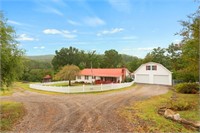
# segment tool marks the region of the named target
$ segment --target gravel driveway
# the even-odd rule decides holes
[[[134,102],[146,99],[152,96],[163,94],[168,91],[169,87],[156,85],[135,85],[132,89],[128,90],[115,92],[111,93],[97,94],[77,94],[55,95],[47,95],[28,91],[22,92],[18,92],[10,96],[4,96],[0,98],[0,100],[11,100],[21,102],[23,102],[27,111],[27,113],[24,117],[22,121],[15,126],[13,130],[15,132],[35,132],[39,133],[48,132],[107,132],[125,132],[134,131],[134,126],[129,123],[119,116],[117,112],[118,108],[128,105]]]

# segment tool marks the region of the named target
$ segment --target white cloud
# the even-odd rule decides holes
[[[132,51],[150,51],[154,49],[156,47],[142,47],[140,48],[125,48],[121,50],[125,52]]]
[[[68,20],[67,22],[72,25],[76,26],[80,26],[81,24],[78,22],[72,20]]]
[[[108,0],[109,4],[115,9],[122,12],[130,12],[131,10],[131,1],[129,0]]]
[[[90,26],[94,26],[105,25],[106,24],[105,21],[97,17],[86,17],[84,20],[85,24],[89,25]]]
[[[16,40],[21,41],[37,41],[39,40],[32,37],[29,37],[29,36],[25,34],[21,34],[21,36],[20,34]]]
[[[105,30],[98,33],[97,32],[97,36],[99,36],[109,34],[114,34],[120,32],[124,30],[123,28],[114,28],[110,30]]]
[[[45,29],[43,32],[43,33],[48,34],[61,34],[61,31],[60,31],[56,29]]]
[[[146,47],[142,48],[137,48],[138,51],[150,51],[154,49],[156,47]]]
[[[22,25],[22,23],[11,20],[6,21],[10,24],[18,25]]]
[[[182,41],[178,39],[177,39],[173,41],[174,44],[178,44]]]
[[[63,16],[63,13],[56,9],[51,7],[46,7],[47,9],[46,10],[47,12],[56,14],[60,16]]]
[[[51,4],[50,6],[50,2],[48,1],[34,1],[38,4],[38,8],[34,10],[36,10],[44,13],[50,13],[55,14],[61,16],[65,15],[60,11],[57,9],[51,6],[53,5],[55,4]],[[53,3],[57,3],[59,2],[55,2]]]
[[[125,36],[123,37],[122,38],[122,39],[127,40],[133,40],[139,38],[136,36]]]
[[[46,47],[42,46],[36,46],[32,48],[36,49],[44,49]]]
[[[51,34],[56,35],[56,34],[64,36],[65,38],[72,39],[76,37],[76,35],[72,34],[70,31],[64,30],[50,29],[47,29],[43,30],[43,33],[46,34]]]

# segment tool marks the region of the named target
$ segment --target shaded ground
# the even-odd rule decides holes
[[[154,85],[136,85],[132,89],[124,91],[102,94],[81,94],[59,95],[48,95],[27,91],[14,93],[13,96],[5,96],[0,98],[0,100],[11,100],[20,102],[24,103],[27,113],[24,117],[22,121],[15,126],[13,130],[15,132],[78,132],[123,132],[134,131],[134,125],[132,125],[119,116],[117,112],[117,109],[123,106],[129,105],[129,104],[139,100],[143,100],[152,96],[163,94],[168,91],[168,87],[164,86]]]

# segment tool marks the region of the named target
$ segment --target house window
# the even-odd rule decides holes
[[[96,79],[96,76],[92,76],[92,79]]]
[[[149,66],[146,66],[146,70],[151,70],[151,66],[147,65]]]
[[[157,66],[155,65],[153,65],[152,68],[152,70],[157,70]]]
[[[88,80],[89,78],[89,76],[85,76],[85,80]]]
[[[79,79],[81,79],[81,76],[76,77]]]

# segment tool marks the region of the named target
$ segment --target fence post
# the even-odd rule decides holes
[[[111,83],[111,89],[113,89],[113,83]]]
[[[83,92],[85,92],[85,85],[83,83]]]
[[[101,92],[103,88],[102,87],[102,82],[101,85]]]
[[[68,85],[68,93],[70,93],[70,87]]]

